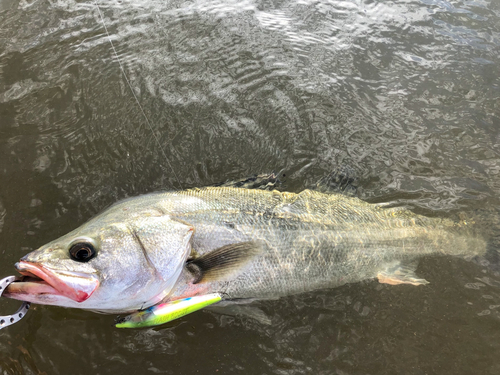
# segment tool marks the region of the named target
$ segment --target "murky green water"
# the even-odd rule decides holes
[[[105,24],[127,76],[151,126],[147,122],[123,76],[95,3],[69,0],[0,0],[0,277],[13,274],[13,265],[23,254],[71,230],[118,199],[156,190],[203,186],[264,172],[283,171],[286,190],[301,191],[340,165],[355,170],[360,198],[374,202],[396,202],[428,215],[451,215],[500,206],[500,1],[455,1],[433,0],[398,1],[166,1],[162,0],[98,2]],[[259,304],[274,322],[267,326],[244,316],[228,316],[202,311],[156,329],[124,331],[111,327],[114,317],[60,308],[36,306],[21,323],[0,331],[0,374],[71,374],[204,373],[231,374],[500,374],[500,277],[474,263],[459,259],[430,257],[422,261],[417,273],[432,283],[424,287],[382,285],[372,281]],[[18,303],[2,300],[2,315],[14,310]]]

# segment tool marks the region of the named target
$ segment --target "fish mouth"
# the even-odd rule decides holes
[[[60,296],[66,297],[74,301],[81,303],[88,299],[97,288],[99,286],[99,282],[95,276],[79,272],[60,270],[54,270],[42,265],[25,261],[19,261],[15,266],[19,273],[24,276],[21,281],[17,281],[9,285],[4,292],[3,296],[10,298],[36,302],[37,297]]]

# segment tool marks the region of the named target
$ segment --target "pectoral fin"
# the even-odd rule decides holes
[[[416,263],[398,263],[397,265],[389,267],[382,271],[378,273],[377,277],[379,282],[391,285],[407,284],[416,285],[424,285],[430,283],[426,280],[416,276],[415,272],[417,265]]]
[[[156,326],[166,323],[218,302],[222,299],[221,295],[217,293],[195,296],[153,306],[145,310],[136,312],[121,319],[114,325],[118,328],[138,328]]]
[[[188,261],[186,265],[187,269],[195,276],[194,284],[214,280],[222,280],[230,274],[244,266],[250,260],[255,256],[260,253],[261,249],[257,243],[253,242],[242,242],[221,247],[203,255],[201,257]]]

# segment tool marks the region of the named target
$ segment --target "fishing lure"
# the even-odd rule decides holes
[[[181,299],[166,303],[164,303],[150,307],[148,309],[136,312],[123,318],[117,322],[115,326],[118,328],[138,328],[155,326],[163,324],[171,321],[198,310],[218,302],[222,300],[222,296],[216,292],[212,294],[202,295]]]

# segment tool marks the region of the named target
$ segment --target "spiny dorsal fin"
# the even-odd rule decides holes
[[[348,196],[353,196],[353,197],[357,195],[357,188],[355,185],[356,179],[356,175],[354,170],[346,166],[341,166],[336,169],[326,176],[322,178],[317,182],[316,186],[311,189],[324,193],[341,193]]]
[[[271,191],[281,186],[281,182],[278,177],[280,174],[270,173],[272,174],[266,174],[254,175],[243,179],[227,181],[223,183],[212,185],[218,187],[232,187],[236,188],[257,189]]]
[[[260,253],[261,249],[257,243],[253,242],[241,242],[224,246],[207,253],[200,257],[195,259],[189,260],[186,265],[187,269],[195,276],[194,284],[207,281],[220,280],[245,265],[253,257]]]

